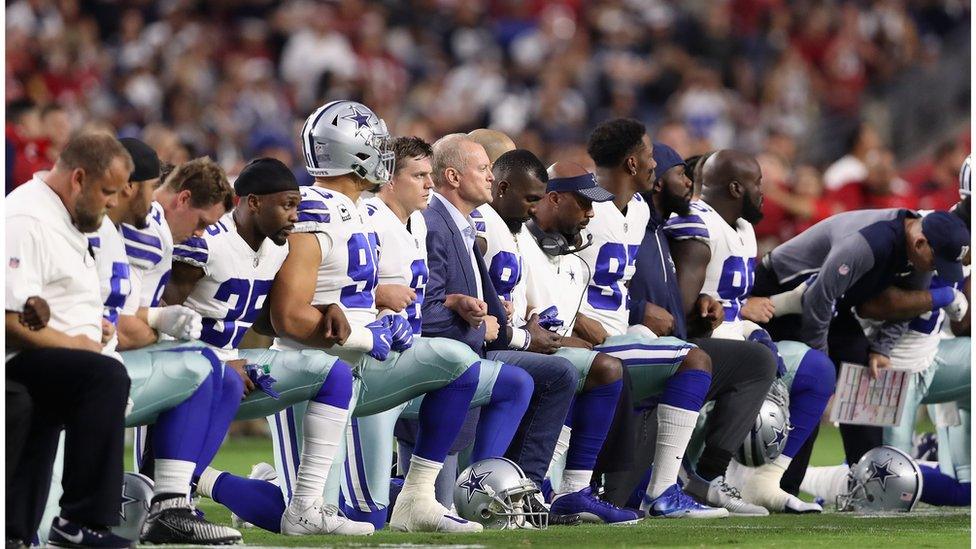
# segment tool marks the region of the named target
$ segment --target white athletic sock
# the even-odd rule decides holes
[[[223,472],[207,466],[203,472],[197,482],[197,493],[202,496],[213,499],[213,490],[217,480]]]
[[[699,416],[699,412],[687,410],[662,404],[657,407],[658,425],[652,475],[646,491],[647,496],[653,499],[657,497],[669,487],[676,483],[681,464],[681,460],[686,450]]]
[[[837,495],[846,492],[849,467],[845,465],[808,467],[800,487],[802,491],[817,497],[821,497],[828,503],[835,503]]]
[[[188,498],[189,494],[190,484],[195,467],[195,463],[190,461],[167,459],[159,459],[155,460],[154,487],[153,493],[155,497],[164,494],[181,494]]]
[[[306,508],[317,499],[322,498],[325,485],[347,423],[349,410],[317,402],[310,401],[303,419],[302,450],[293,499],[301,508]]]
[[[563,425],[556,443],[553,455],[546,476],[550,481],[553,490],[557,493],[561,493],[561,483],[566,463],[566,456],[569,447],[572,431],[570,427]]]
[[[592,470],[567,470],[563,472],[562,480],[558,495],[580,491],[588,486],[593,474]]]
[[[435,498],[435,482],[443,464],[413,455],[410,460],[410,464],[408,472],[405,477],[401,495],[406,494],[415,494],[427,496],[431,498]]]

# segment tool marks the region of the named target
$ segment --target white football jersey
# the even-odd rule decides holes
[[[629,323],[629,297],[627,285],[633,276],[638,249],[645,233],[650,216],[650,209],[640,194],[635,194],[628,204],[626,214],[622,213],[612,201],[593,203],[594,216],[587,226],[593,237],[592,244],[579,253],[590,270],[587,293],[580,311],[588,317],[600,322],[610,335],[622,335],[626,333]]]
[[[576,315],[581,307],[589,278],[587,265],[576,255],[547,256],[529,231],[523,228],[516,238],[519,249],[522,254],[524,270],[524,283],[527,305],[527,315],[540,312],[552,306],[557,306],[557,317],[563,321],[563,326],[555,331],[563,336],[571,336]]]
[[[484,258],[489,275],[500,300],[513,303],[514,313],[508,323],[519,328],[525,324],[526,304],[523,268],[523,260],[515,238],[504,221],[490,205],[486,204],[472,211],[471,218],[474,222],[478,235],[486,240],[487,248]]]
[[[237,357],[236,350],[241,340],[263,306],[270,291],[274,278],[288,254],[288,245],[277,246],[271,239],[265,239],[257,251],[253,250],[238,233],[232,212],[228,212],[215,224],[208,227],[202,237],[192,237],[175,247],[173,259],[202,269],[204,274],[183,304],[197,312],[204,318],[200,340],[217,349],[221,360],[231,360]]]
[[[70,336],[84,335],[94,341],[100,341],[102,333],[101,324],[103,301],[99,292],[99,280],[96,262],[87,239],[73,224],[68,213],[59,197],[43,180],[43,173],[38,173],[32,180],[22,184],[8,195],[6,201],[6,265],[5,304],[8,311],[22,311],[25,303],[31,296],[38,296],[46,300],[50,308],[49,326]],[[7,346],[5,359],[8,360],[18,352]]]
[[[378,241],[382,247],[382,253],[379,254],[378,275],[379,284],[393,284],[406,285],[416,292],[416,300],[404,309],[404,315],[410,322],[414,335],[420,335],[422,320],[421,309],[429,276],[427,261],[426,239],[427,231],[425,221],[420,211],[415,212],[409,216],[407,224],[402,223],[393,211],[378,197],[373,197],[363,201],[363,207],[368,217],[367,222],[377,234]]]
[[[378,261],[379,245],[376,233],[367,224],[365,215],[350,198],[340,193],[313,186],[302,186],[301,190],[302,198],[299,208],[299,221],[295,226],[294,232],[312,232],[318,240],[323,257],[319,267],[313,305],[338,303],[342,308],[351,327],[360,327],[374,321],[377,315],[374,290],[378,280]]]
[[[165,218],[162,206],[157,202],[153,202],[147,218],[149,225],[144,229],[138,229],[125,223],[120,228],[130,265],[130,275],[132,287],[132,295],[140,298],[127,300],[124,310],[125,314],[134,314],[138,307],[154,307],[159,305],[166,284],[170,276],[174,244],[170,230]]]
[[[690,214],[686,216],[672,215],[665,225],[665,231],[669,238],[675,240],[698,240],[709,247],[711,255],[701,293],[709,295],[721,302],[724,310],[724,323],[713,332],[713,337],[723,338],[742,339],[742,320],[740,314],[741,308],[753,289],[755,278],[756,257],[758,252],[753,225],[740,217],[733,228],[714,209],[702,200],[691,202]]]
[[[106,215],[98,231],[88,235],[89,243],[95,255],[100,287],[100,291],[104,304],[103,317],[117,327],[119,318],[131,291],[130,268],[123,241],[118,229]],[[105,346],[105,352],[113,352],[117,346],[118,340],[117,332]],[[134,296],[133,301],[139,301]]]

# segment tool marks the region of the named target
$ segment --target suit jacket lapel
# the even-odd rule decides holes
[[[472,293],[471,295],[477,296],[476,279],[469,258],[469,254],[465,246],[463,238],[450,213],[438,198],[434,198],[431,204],[431,208],[441,216],[450,230],[454,246],[460,262],[460,267],[465,280],[466,285]]]

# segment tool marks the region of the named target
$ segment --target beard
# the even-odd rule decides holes
[[[666,214],[670,215],[672,213],[676,214],[679,216],[686,216],[690,214],[690,201],[687,196],[674,194],[666,188],[661,190],[662,196],[662,206],[664,209]]]
[[[755,205],[752,199],[752,193],[747,192],[743,195],[742,214],[742,218],[754,225],[760,222],[763,218],[763,213],[761,208],[762,204],[761,200],[758,207]]]
[[[525,221],[529,218],[521,219],[523,218],[504,218],[503,220],[509,230],[513,234],[518,234],[521,230]]]
[[[88,211],[82,208],[77,208],[75,214],[75,225],[80,232],[86,233],[95,232],[100,228],[105,212],[104,210],[94,212]]]

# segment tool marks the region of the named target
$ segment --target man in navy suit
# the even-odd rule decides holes
[[[424,336],[449,338],[464,342],[481,356],[520,367],[531,375],[535,384],[532,399],[506,455],[521,466],[527,477],[541,486],[578,383],[578,373],[568,360],[555,356],[508,350],[512,335],[505,311],[493,286],[483,259],[475,244],[476,231],[469,214],[477,207],[490,201],[492,178],[490,162],[484,148],[462,134],[451,134],[434,144],[433,175],[436,191],[423,215],[427,226],[427,246],[430,275],[422,308],[422,328]]]

